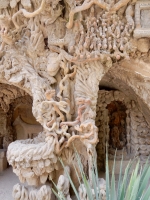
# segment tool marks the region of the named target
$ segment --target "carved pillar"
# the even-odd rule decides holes
[[[135,22],[136,28],[141,28],[141,22],[140,24],[141,18],[140,20],[141,13],[140,15],[141,11],[140,13],[141,9],[140,11],[140,5],[138,2],[135,6]]]

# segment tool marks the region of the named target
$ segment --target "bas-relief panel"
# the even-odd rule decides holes
[[[142,28],[146,28],[150,29],[150,9],[146,9],[148,10],[141,10],[141,24]]]
[[[134,37],[139,38],[144,37],[148,37],[149,39],[150,35],[150,21],[149,23],[150,17],[150,2],[148,1],[137,1],[135,8],[135,23],[136,27],[134,31]]]

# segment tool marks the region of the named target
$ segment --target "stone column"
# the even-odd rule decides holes
[[[0,149],[0,172],[4,171],[7,167],[7,163],[6,154],[6,150],[4,149]]]

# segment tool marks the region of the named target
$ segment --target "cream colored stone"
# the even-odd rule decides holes
[[[72,152],[72,144],[75,143],[75,146],[80,153],[84,167],[88,169],[89,182],[91,183],[92,176],[91,172],[93,160],[98,153],[101,166],[104,161],[105,147],[105,142],[109,140],[109,134],[111,130],[109,123],[110,117],[107,110],[107,105],[114,101],[119,101],[123,103],[127,109],[126,115],[126,120],[122,121],[122,127],[126,121],[126,139],[122,138],[122,145],[127,142],[124,154],[126,158],[130,158],[130,154],[138,154],[139,148],[145,157],[149,142],[148,136],[150,123],[149,84],[150,78],[149,67],[149,40],[143,35],[149,33],[149,28],[143,29],[146,24],[138,1],[135,7],[135,2],[127,0],[113,1],[74,1],[66,0],[62,6],[62,1],[57,0],[53,1],[39,0],[32,1],[28,0],[13,0],[9,1],[0,1],[0,35],[1,39],[0,54],[0,122],[0,148],[8,148],[7,153],[7,158],[21,182],[26,182],[30,185],[46,184],[47,177],[52,177],[55,182],[60,177],[58,183],[67,199],[71,198],[69,192],[69,184],[65,174],[60,173],[62,169],[58,157],[65,161],[65,165],[70,169],[70,174],[73,178],[74,183],[78,182],[77,177],[73,176],[72,164],[75,164],[75,156]],[[44,186],[28,195],[30,199],[51,199],[51,188]],[[14,199],[17,194],[27,198],[26,189],[17,185],[14,189]],[[19,139],[26,139],[16,141],[13,125],[20,123],[19,132],[16,127],[16,132],[22,133]],[[31,104],[31,109],[26,111],[19,110],[21,104]],[[30,121],[28,112],[32,112],[35,119]],[[110,147],[110,157],[114,157],[114,152]],[[104,87],[106,89],[99,91],[99,85]],[[116,159],[120,159],[121,155],[119,151]],[[133,30],[135,38],[135,44],[133,44]],[[98,149],[96,154],[96,146],[99,139]],[[105,187],[101,192],[105,196]],[[86,195],[83,190],[81,196]],[[92,188],[92,195],[94,196],[94,191]],[[31,102],[27,102],[30,100],[29,95],[31,96]],[[141,25],[141,30],[139,30],[139,25]],[[145,142],[143,138],[148,138]],[[84,153],[80,150],[84,149]]]
[[[138,50],[142,52],[143,53],[148,52],[150,48],[150,40],[147,38],[143,38],[139,39],[137,44],[139,44],[137,46]]]

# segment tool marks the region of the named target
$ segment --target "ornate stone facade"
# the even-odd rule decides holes
[[[77,187],[79,182],[74,174],[74,166],[78,167],[75,159],[74,146],[81,156],[83,165],[87,171],[90,179],[93,160],[98,157],[98,166],[104,167],[105,143],[109,143],[109,158],[113,158],[115,147],[119,150],[116,158],[120,159],[120,152],[123,148],[126,160],[138,155],[144,163],[150,151],[149,133],[150,119],[150,71],[150,27],[149,18],[150,2],[143,0],[61,0],[0,0],[0,34],[1,38],[0,55],[0,95],[1,110],[4,114],[3,127],[9,129],[9,133],[5,134],[6,146],[8,163],[13,166],[13,171],[19,178],[22,183],[26,182],[31,186],[39,186],[41,187],[30,192],[22,186],[16,185],[14,189],[14,199],[17,199],[16,194],[25,199],[45,199],[46,193],[48,200],[52,198],[51,187],[44,185],[52,180],[58,184],[67,199],[71,198],[69,194],[69,183],[58,158],[61,158]],[[31,106],[33,115],[23,114],[27,108],[31,111]],[[84,196],[80,186],[80,197]],[[25,136],[20,136],[21,132]],[[23,104],[27,104],[24,108]]]

